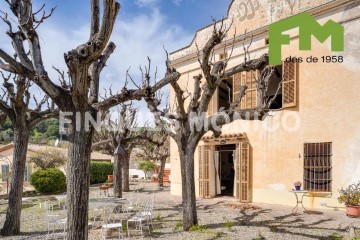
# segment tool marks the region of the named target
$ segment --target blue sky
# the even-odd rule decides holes
[[[148,56],[152,59],[153,67],[158,66],[158,76],[162,78],[165,68],[165,55],[163,49],[164,44],[169,51],[173,51],[188,45],[194,36],[196,30],[211,23],[211,16],[219,20],[226,15],[230,0],[204,0],[200,1],[192,0],[119,0],[122,5],[111,40],[118,46],[108,63],[101,76],[101,88],[107,88],[111,85],[114,92],[121,89],[124,83],[126,70],[131,66],[131,74],[136,82],[140,81],[139,65],[144,65]],[[51,1],[39,0],[33,0],[34,9],[38,9],[42,4],[46,3],[45,10],[57,6],[54,14],[42,24],[38,30],[40,38],[45,67],[55,82],[58,77],[56,72],[52,70],[52,65],[66,71],[66,66],[63,59],[63,54],[68,51],[87,41],[89,35],[90,5],[90,0],[55,0]],[[11,45],[9,40],[5,35],[6,25],[0,22],[0,47],[5,50],[11,51]],[[4,1],[0,1],[0,9],[9,12],[8,7]],[[41,94],[41,90],[37,89],[34,94]],[[141,108],[144,113],[146,109],[142,103]],[[168,93],[168,87],[163,90]],[[145,115],[142,119],[148,119]]]
[[[219,19],[225,16],[230,2],[230,0],[208,0],[204,1],[188,0],[121,0],[120,2],[122,7],[119,18],[133,18],[139,15],[143,15],[144,14],[149,15],[155,8],[159,10],[162,15],[166,18],[166,23],[170,25],[176,25],[180,26],[189,33],[194,32],[198,29],[210,23],[211,23],[211,17]],[[67,23],[77,24],[79,22],[87,22],[89,18],[89,0],[64,0],[60,1],[58,0],[53,3],[58,7],[55,18],[63,21]],[[46,4],[50,7],[49,3]],[[42,1],[36,1],[40,3]]]
[[[226,15],[230,0],[208,0],[204,1],[188,0],[120,0],[122,7],[119,14],[111,40],[118,46],[108,64],[108,68],[104,72],[104,77],[108,81],[102,81],[120,87],[124,80],[111,78],[124,74],[129,67],[136,68],[141,64],[145,64],[147,56],[151,57],[154,64],[163,70],[165,57],[162,47],[164,44],[169,51],[173,51],[188,45],[194,36],[195,31],[211,23],[211,17],[219,19]],[[47,10],[55,6],[57,7],[52,17],[46,20],[38,29],[46,65],[50,74],[56,74],[50,70],[53,65],[66,70],[63,59],[63,53],[68,51],[87,40],[89,32],[90,6],[90,0],[55,0],[51,1],[33,0],[34,9],[38,9],[45,1]],[[0,47],[4,49],[12,49],[8,38],[0,37]],[[8,7],[5,1],[0,1],[0,9],[9,12]],[[0,32],[4,33],[7,26],[0,22]]]

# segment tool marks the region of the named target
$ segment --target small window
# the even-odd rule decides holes
[[[25,182],[29,182],[30,181],[31,171],[31,166],[30,164],[26,164],[25,168],[24,179]]]
[[[9,173],[9,165],[1,165],[1,175],[2,173],[1,180],[4,182],[6,182],[10,176]]]
[[[265,38],[265,45],[269,45],[269,38]]]
[[[304,190],[318,192],[332,192],[332,142],[327,142],[325,143],[306,143],[304,146]]]
[[[223,60],[227,59],[228,55],[227,53],[222,53],[220,54],[219,55],[219,60]]]
[[[233,81],[231,77],[230,79],[229,79],[222,81],[218,87],[217,93],[218,95],[218,104],[217,108],[219,109],[223,109],[228,110],[230,107],[230,105],[233,101],[233,95],[232,97],[233,91],[232,87]]]

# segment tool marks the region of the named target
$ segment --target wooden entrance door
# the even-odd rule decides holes
[[[236,195],[240,201],[241,202],[248,203],[246,202],[251,202],[251,194],[250,183],[251,179],[250,172],[250,161],[251,157],[250,152],[250,144],[247,142],[242,142],[238,144],[237,145],[235,157],[235,164],[236,172],[235,176],[236,180]]]
[[[213,192],[214,188],[211,184],[211,180],[214,176],[215,175],[211,172],[214,171],[213,156],[214,152],[212,146],[199,146],[198,148],[199,172],[199,197],[202,198],[210,198],[214,196]]]

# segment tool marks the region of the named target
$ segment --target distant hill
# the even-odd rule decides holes
[[[54,118],[52,118],[39,123],[32,129],[31,128],[31,133],[30,142],[35,143],[40,143],[58,139],[60,137],[59,130],[59,120]],[[12,141],[14,136],[13,127],[12,123],[8,118],[4,124],[0,126],[0,144],[3,144],[8,143]],[[63,139],[66,140],[66,136],[62,135]]]

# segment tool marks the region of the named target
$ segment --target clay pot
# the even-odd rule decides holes
[[[352,217],[360,217],[360,206],[346,206],[346,212],[347,216]]]

